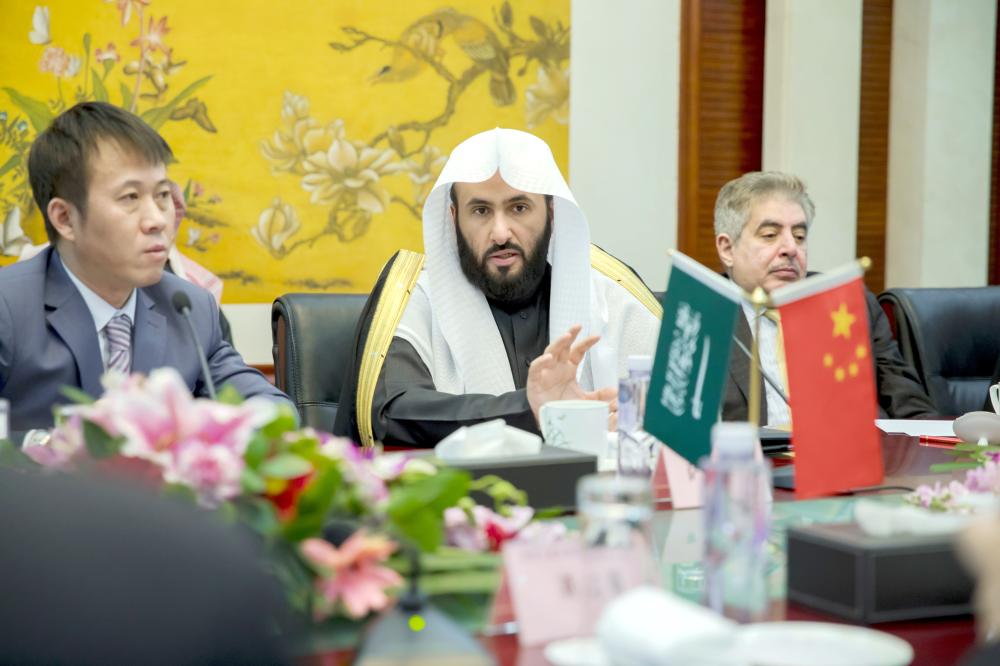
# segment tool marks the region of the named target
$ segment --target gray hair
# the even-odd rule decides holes
[[[719,191],[714,210],[714,235],[727,234],[735,243],[750,217],[751,206],[759,200],[773,196],[782,196],[800,205],[805,213],[807,227],[811,225],[815,212],[815,207],[806,190],[805,184],[796,176],[776,171],[748,172],[725,184]]]

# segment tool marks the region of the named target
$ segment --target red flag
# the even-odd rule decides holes
[[[780,311],[785,350],[795,453],[795,493],[797,498],[815,497],[881,483],[883,476],[881,438],[874,422],[877,415],[875,383],[866,301],[859,266],[853,264],[847,268],[816,276],[776,291],[772,297]]]

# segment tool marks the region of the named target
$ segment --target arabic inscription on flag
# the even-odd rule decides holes
[[[680,302],[674,322],[674,332],[668,354],[665,381],[661,395],[661,404],[675,416],[680,417],[685,415],[689,392],[693,388],[690,401],[692,418],[700,420],[703,409],[702,394],[710,347],[710,337],[704,336],[697,376],[692,387],[692,377],[701,329],[701,313],[694,311],[688,302]]]

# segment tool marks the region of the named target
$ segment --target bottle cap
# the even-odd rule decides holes
[[[651,372],[653,364],[653,357],[648,355],[629,355],[627,358],[627,369],[631,372],[638,371]]]
[[[748,459],[754,457],[758,432],[756,427],[748,422],[718,422],[712,428],[711,433],[713,458],[722,459]]]

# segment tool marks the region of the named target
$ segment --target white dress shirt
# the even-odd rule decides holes
[[[103,366],[106,371],[109,358],[109,345],[104,328],[111,319],[119,314],[126,314],[134,326],[135,322],[136,300],[136,290],[133,289],[124,305],[120,308],[115,308],[81,281],[63,261],[63,267],[83,298],[92,316],[99,343]]]
[[[777,323],[766,317],[761,313],[761,317],[758,345],[758,350],[761,367],[776,382],[781,385],[786,395],[788,391],[778,358],[778,348],[779,332]],[[792,421],[789,406],[779,394],[767,381],[764,382],[767,410],[767,425],[774,426],[787,425]],[[745,301],[741,301],[744,315],[750,327],[751,335],[755,335],[755,313],[752,306]]]

